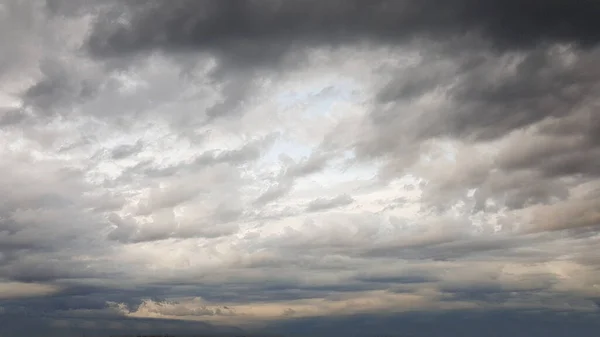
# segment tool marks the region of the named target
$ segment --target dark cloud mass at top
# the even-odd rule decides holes
[[[240,62],[261,62],[248,56],[254,51],[264,57],[273,51],[258,47],[267,44],[279,45],[310,44],[333,45],[363,40],[387,43],[396,43],[419,37],[446,39],[468,34],[479,35],[495,47],[502,49],[530,48],[545,43],[573,43],[584,48],[597,45],[600,37],[597,16],[600,12],[598,1],[588,0],[569,2],[560,0],[540,1],[536,0],[480,1],[473,0],[429,1],[316,1],[177,1],[168,2],[154,1],[124,4],[104,20],[100,20],[90,38],[89,46],[92,53],[100,55],[115,55],[158,48],[172,48],[216,50],[239,52]],[[262,60],[268,63],[269,57]],[[117,24],[122,17],[122,24]]]
[[[595,0],[318,1],[314,0],[31,1],[8,0],[0,3],[0,195],[0,336],[110,335],[128,333],[246,333],[259,330],[290,335],[372,334],[401,333],[412,336],[578,336],[596,336],[600,319],[600,260],[596,252],[600,239],[600,2]]]

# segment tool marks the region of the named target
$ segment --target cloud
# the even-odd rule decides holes
[[[238,52],[259,55],[266,53],[277,56],[278,50],[262,49],[255,45],[239,43],[245,41],[272,42],[281,43],[286,47],[286,37],[316,43],[346,42],[361,39],[394,40],[398,42],[416,35],[429,35],[444,37],[471,32],[479,33],[500,46],[514,47],[531,45],[547,41],[572,41],[586,45],[596,43],[594,14],[600,10],[594,2],[568,4],[558,1],[542,4],[535,1],[519,2],[515,1],[482,3],[468,0],[449,1],[442,6],[432,1],[378,1],[368,4],[352,1],[344,3],[324,4],[313,1],[269,2],[265,3],[253,2],[242,4],[231,2],[207,1],[195,2],[187,1],[165,4],[150,3],[142,5],[125,6],[122,24],[108,28],[108,21],[100,21],[90,39],[90,47],[95,53],[107,55],[146,50],[153,48],[189,48],[226,50],[230,48]],[[245,62],[267,62],[273,59],[246,58]],[[225,24],[223,18],[235,19],[233,23]]]
[[[134,317],[168,317],[187,316],[193,319],[215,321],[235,322],[242,325],[254,325],[261,320],[277,318],[284,316],[302,317],[309,316],[322,316],[359,313],[386,310],[406,310],[410,307],[414,309],[430,306],[430,296],[435,297],[435,294],[386,294],[379,292],[367,292],[350,295],[342,295],[337,298],[325,299],[306,299],[281,303],[266,303],[256,304],[249,307],[245,305],[232,304],[211,308],[204,306],[199,299],[195,299],[173,303],[157,303],[150,301],[144,302],[134,311],[127,314]],[[469,305],[462,303],[448,303],[443,305],[448,309],[454,308],[458,309]]]
[[[196,329],[208,332],[274,331],[331,334],[331,329],[385,333],[399,331],[418,336],[452,333],[469,336],[482,328],[497,332],[510,323],[514,335],[589,335],[598,319],[599,243],[600,153],[598,108],[600,51],[597,19],[600,7],[595,1],[379,1],[178,1],[142,3],[50,0],[0,4],[0,41],[7,51],[0,56],[0,230],[0,335],[23,333],[49,335],[135,333],[188,333]],[[547,314],[553,322],[545,322],[537,313]]]
[[[576,229],[590,227],[589,230],[594,230],[594,227],[600,225],[600,214],[598,211],[598,199],[587,200],[571,200],[564,202],[555,204],[551,206],[547,205],[539,206],[535,207],[532,211],[532,222],[534,227],[530,230],[547,230]]]
[[[0,298],[4,299],[8,299],[28,297],[37,297],[41,296],[48,295],[58,292],[60,288],[51,285],[30,283],[8,282],[2,282],[0,285]]]
[[[192,303],[173,302],[173,301],[165,303],[148,300],[142,302],[135,311],[126,313],[135,316],[164,317],[175,317],[179,316],[184,317],[215,316],[228,316],[235,315],[235,311],[227,306],[211,308],[195,302],[202,302],[202,299],[195,299],[190,302]],[[118,307],[120,305],[114,304]]]
[[[341,206],[345,206],[350,204],[354,202],[354,199],[348,195],[340,195],[336,197],[329,199],[318,198],[310,202],[307,207],[307,211],[320,211],[338,207]]]

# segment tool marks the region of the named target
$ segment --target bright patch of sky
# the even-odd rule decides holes
[[[289,126],[293,130],[281,130],[282,136],[265,156],[263,160],[267,162],[276,161],[283,155],[287,156],[296,161],[300,160],[305,157],[309,156],[312,150],[310,144],[304,144],[294,136],[294,128],[302,128],[305,126],[303,122],[306,118],[315,120],[332,118],[331,113],[336,103],[354,103],[356,99],[353,94],[359,88],[352,80],[322,81],[308,81],[308,83],[302,84],[298,83],[291,89],[283,91],[275,95],[278,110],[293,114],[298,114],[295,116],[290,116],[292,121],[296,121],[298,124]]]

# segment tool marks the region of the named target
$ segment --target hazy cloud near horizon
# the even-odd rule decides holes
[[[169,326],[174,330],[276,327],[318,329],[357,315],[383,320],[391,314],[404,320],[466,319],[491,312],[498,327],[520,313],[550,312],[580,336],[592,336],[591,328],[576,319],[600,319],[600,112],[600,1],[518,0],[236,1],[232,0],[116,1],[8,1],[0,4],[0,188],[0,334],[16,333],[25,320],[35,320],[35,329],[96,331]],[[531,318],[540,328],[547,336],[568,336],[563,329],[546,330],[540,320]]]

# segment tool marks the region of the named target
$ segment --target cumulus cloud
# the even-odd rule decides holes
[[[0,56],[0,231],[0,334],[13,334],[26,318],[31,335],[43,330],[48,334],[134,330],[141,333],[166,325],[173,331],[239,332],[237,328],[330,333],[324,327],[335,323],[342,332],[348,317],[368,317],[369,322],[383,322],[380,331],[394,331],[385,313],[402,321],[473,322],[490,316],[487,326],[501,326],[517,314],[540,312],[555,317],[581,336],[590,335],[598,313],[600,274],[596,248],[599,244],[600,206],[600,99],[600,4],[596,1],[472,0],[428,1],[272,1],[186,0],[137,2],[8,1],[0,5],[0,41],[7,51]],[[404,330],[418,336],[429,332],[424,325],[413,331],[407,322]],[[555,328],[548,336],[568,335]],[[357,318],[350,324],[367,330]]]

